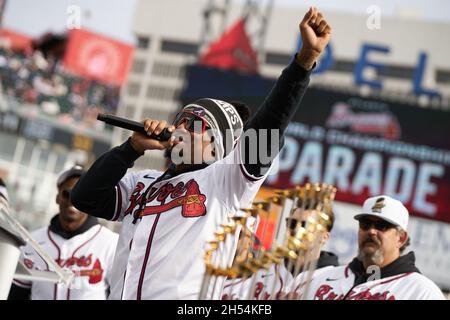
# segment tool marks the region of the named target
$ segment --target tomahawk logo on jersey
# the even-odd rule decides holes
[[[23,288],[31,289],[31,300],[104,300],[110,283],[110,274],[118,237],[119,236],[101,225],[97,224],[88,230],[69,239],[66,239],[51,231],[48,227],[40,229],[32,233],[33,237],[42,247],[62,268],[71,270],[76,274],[70,286],[43,281],[32,281],[14,280],[14,284]],[[47,264],[28,244],[27,245],[21,248],[21,259],[28,268],[43,271],[52,271]]]
[[[238,145],[227,157],[210,165],[202,170],[184,173],[162,181],[157,180],[163,173],[152,170],[127,173],[116,187],[116,214],[113,219],[123,222],[114,265],[113,279],[111,299],[197,299],[205,269],[203,258],[206,241],[213,239],[215,230],[227,220],[229,214],[249,206],[266,176],[256,178],[247,173],[240,158],[240,149]],[[231,247],[225,249],[232,253],[235,248]],[[140,203],[145,204],[140,211]]]

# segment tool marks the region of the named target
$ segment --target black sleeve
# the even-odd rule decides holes
[[[249,143],[250,139],[246,139],[245,143],[240,145],[244,148],[243,153],[245,156],[244,161],[244,166],[249,173],[255,176],[262,176],[269,169],[271,162],[276,156],[284,143],[284,134],[287,127],[297,110],[309,84],[310,75],[313,68],[308,71],[301,67],[294,59],[289,66],[284,69],[271,91],[253,117],[246,124],[244,131],[251,129],[259,130],[262,129],[279,129],[279,139],[278,144],[279,148],[275,148],[277,144],[272,143],[270,134],[267,135],[267,153],[269,161],[260,159],[259,154],[259,141],[260,137],[257,133],[257,144]],[[250,152],[258,152],[256,163],[250,161]]]
[[[71,200],[74,206],[79,210],[96,217],[107,219],[112,219],[114,215],[116,196],[115,187],[126,173],[128,169],[134,165],[134,161],[142,155],[135,151],[129,139],[120,146],[114,148],[97,159],[87,172],[86,174],[81,177],[71,192]]]
[[[31,294],[31,289],[29,288],[23,288],[18,286],[13,283],[11,286],[11,288],[8,296],[8,300],[30,300]]]

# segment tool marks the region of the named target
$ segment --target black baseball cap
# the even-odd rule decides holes
[[[83,167],[79,165],[76,165],[71,168],[62,172],[59,176],[57,180],[57,186],[59,189],[61,185],[69,179],[73,177],[78,177],[82,176],[86,172]]]

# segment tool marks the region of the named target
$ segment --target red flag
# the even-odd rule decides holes
[[[133,47],[118,41],[84,30],[71,30],[69,34],[67,47],[64,59],[64,67],[68,70],[83,77],[94,79],[106,83],[119,86],[124,83],[131,64],[133,52]]]
[[[245,30],[245,19],[241,19],[220,37],[222,38],[210,45],[207,51],[200,59],[200,64],[226,69],[239,70],[251,73],[258,73],[258,65],[256,52],[252,48],[250,40]]]
[[[32,51],[32,45],[33,39],[30,37],[21,33],[12,30],[6,29],[0,29],[0,42],[7,47],[13,51],[21,51],[29,55]]]

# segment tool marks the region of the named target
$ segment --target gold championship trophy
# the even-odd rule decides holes
[[[221,224],[220,229],[215,232],[215,239],[208,242],[205,254],[205,264],[206,268],[200,292],[199,299],[242,299],[246,300],[259,299],[300,299],[306,295],[310,281],[316,268],[316,258],[321,246],[322,236],[330,222],[333,201],[336,193],[336,188],[326,184],[308,184],[293,189],[275,190],[274,195],[263,201],[254,202],[251,209],[242,209],[239,214],[230,214],[227,223]],[[277,217],[273,232],[269,241],[270,245],[263,246],[255,236],[255,223],[262,218],[265,222],[262,232],[262,239],[266,239],[268,234],[268,220],[273,213]]]

